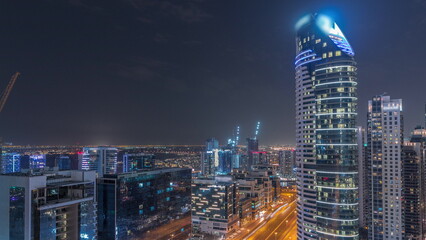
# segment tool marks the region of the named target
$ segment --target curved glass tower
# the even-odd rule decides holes
[[[295,76],[296,82],[296,137],[297,142],[296,151],[298,191],[298,239],[337,239],[342,240],[359,239],[358,232],[358,181],[356,126],[355,122],[357,98],[356,93],[356,63],[354,59],[354,53],[349,43],[335,22],[323,15],[308,15],[299,20],[296,26],[297,33],[296,40]]]

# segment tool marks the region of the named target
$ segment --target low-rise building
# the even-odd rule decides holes
[[[239,203],[238,189],[233,177],[228,175],[226,176],[201,177],[193,180],[192,187],[192,198],[191,211],[193,235],[199,236],[201,235],[205,239],[209,239],[226,238],[231,233],[238,228],[239,222],[238,201]]]

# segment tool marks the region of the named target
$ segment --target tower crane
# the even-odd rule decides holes
[[[17,79],[20,74],[19,72],[15,72],[17,73],[13,74],[8,84],[0,96],[0,111],[1,113],[3,109],[11,91]]]
[[[260,122],[257,122],[255,133],[254,139],[256,140],[259,133],[260,126]]]

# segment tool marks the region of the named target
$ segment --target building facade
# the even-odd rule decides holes
[[[358,177],[356,127],[355,123],[357,98],[356,93],[357,80],[356,75],[356,63],[354,59],[354,53],[346,38],[336,23],[326,16],[322,15],[307,15],[299,20],[296,25],[297,34],[296,39],[295,75],[296,83],[296,151],[298,202],[298,239],[358,239]]]
[[[131,152],[127,152],[122,155],[123,168],[123,172],[129,172],[146,169],[150,169],[155,168],[155,157],[153,154],[149,154],[138,152],[135,153]]]
[[[3,174],[16,172],[20,172],[21,171],[20,156],[21,158],[20,154],[16,153],[12,153],[6,152],[7,153],[2,153],[1,160],[2,164],[1,165],[1,173]]]
[[[404,179],[408,178],[404,184],[412,184],[412,186],[420,188],[420,190],[416,189],[405,189],[404,185],[404,191],[408,191],[411,195],[411,200],[406,198],[406,206],[404,207],[409,213],[404,213],[405,217],[405,225],[406,237],[412,237],[412,239],[426,239],[426,206],[425,208],[426,193],[426,129],[418,126],[412,133],[410,140],[406,145],[412,145],[413,149],[409,149],[409,152],[405,151],[403,161],[411,161],[417,161],[417,157],[421,168],[417,172],[421,173],[417,176],[411,176],[407,166],[403,175]],[[414,211],[409,211],[407,206],[413,205]],[[417,226],[416,219],[420,219],[421,226]],[[419,200],[420,206],[415,202]],[[416,196],[417,192],[421,196]],[[421,235],[418,238],[417,234]]]
[[[1,185],[0,186],[0,210],[3,214],[0,217],[0,239],[9,240],[46,240],[79,239],[84,240],[88,239],[93,240],[97,239],[97,233],[95,183],[96,175],[94,171],[59,171],[57,172],[45,172],[36,174],[26,173],[14,173],[0,176]]]
[[[370,184],[368,180],[367,182],[369,171],[369,164],[367,160],[366,153],[367,146],[366,135],[366,130],[362,127],[358,127],[357,133],[358,149],[358,161],[359,183],[359,220],[360,228],[363,228],[364,233],[367,228],[367,224],[368,216],[370,213],[369,209],[370,203],[369,195],[370,189]]]
[[[376,96],[368,102],[367,142],[368,148],[367,147],[368,160],[370,163],[368,182],[369,180],[371,188],[368,195],[371,204],[368,222],[368,238],[373,240],[384,239],[397,239],[401,240],[403,237],[404,227],[402,211],[402,199],[403,195],[402,188],[402,161],[401,157],[403,142],[403,126],[402,103],[402,99],[392,99],[388,96]]]
[[[208,239],[212,238],[217,239],[221,238],[226,239],[230,233],[238,228],[239,220],[239,198],[237,186],[232,176],[216,176],[214,177],[205,177],[194,179],[192,183],[192,200],[191,207],[192,229],[194,236]]]
[[[219,165],[219,144],[218,140],[217,140],[213,138],[206,140],[206,145],[205,149],[202,153],[201,158],[201,174],[205,176],[210,176],[215,174],[217,169]]]
[[[423,175],[421,167],[421,158],[420,143],[405,142],[402,151],[402,167],[403,195],[403,209],[402,209],[404,221],[403,220],[404,228],[404,233],[405,239],[416,240],[420,240],[422,235],[422,204],[421,189],[424,184],[421,180]]]
[[[81,164],[81,170],[95,170],[98,174],[100,178],[105,174],[117,174],[117,155],[118,151],[117,148],[109,147],[83,147],[83,154]]]
[[[183,168],[162,168],[156,169],[118,174],[105,175],[97,180],[98,192],[98,240],[118,240],[143,239],[143,237],[148,231],[152,231],[172,221],[189,215],[191,198],[191,169]]]

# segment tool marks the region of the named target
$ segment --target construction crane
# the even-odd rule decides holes
[[[240,126],[237,126],[236,132],[235,143],[235,147],[238,147],[239,139],[240,130]]]
[[[259,133],[260,126],[260,122],[257,122],[257,126],[256,127],[254,139],[256,140]]]
[[[5,89],[2,93],[0,99],[0,111],[1,113],[3,109],[11,91],[17,79],[20,74],[19,72],[15,72],[17,73],[13,74],[8,84]]]

